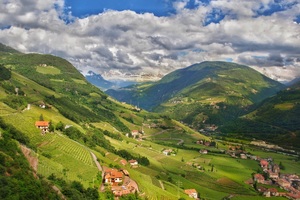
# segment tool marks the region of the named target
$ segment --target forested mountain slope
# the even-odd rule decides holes
[[[105,92],[119,100],[138,105],[143,108],[167,114],[173,118],[183,121],[198,128],[204,126],[205,122],[209,124],[216,124],[220,125],[241,115],[247,111],[247,107],[264,99],[274,94],[278,91],[283,88],[282,84],[270,79],[249,67],[233,63],[221,62],[204,62],[195,64],[186,68],[177,70],[167,75],[157,82],[137,85],[117,90],[109,90]]]
[[[298,82],[293,85],[277,93],[278,94],[265,100],[261,103],[257,105],[255,110],[248,114],[234,121],[229,123],[221,129],[224,132],[247,136],[250,138],[266,139],[277,144],[288,147],[293,146],[299,148],[300,140],[300,82]]]

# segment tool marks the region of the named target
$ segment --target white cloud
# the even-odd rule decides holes
[[[267,16],[258,15],[257,13],[270,9],[270,5],[275,2],[271,0],[258,1],[244,1],[224,0],[212,1],[207,6],[199,2],[199,7],[192,10],[186,8],[188,1],[178,1],[173,4],[177,10],[177,14],[164,17],[157,17],[150,13],[138,14],[132,11],[118,11],[108,10],[101,14],[89,16],[81,19],[70,15],[70,13],[64,13],[64,0],[45,0],[41,1],[35,0],[6,0],[0,6],[0,41],[17,49],[26,52],[32,52],[49,53],[64,57],[70,61],[79,69],[86,72],[92,69],[97,72],[102,73],[111,69],[116,69],[124,71],[139,72],[145,71],[167,73],[173,70],[206,60],[222,60],[231,59],[235,62],[252,66],[258,69],[266,68],[270,76],[280,73],[274,69],[282,69],[282,66],[286,66],[285,70],[280,70],[282,79],[293,79],[292,74],[299,76],[299,69],[300,54],[299,50],[300,42],[300,25],[292,22],[300,9],[299,3],[289,7],[285,5],[285,9]],[[217,10],[219,15],[224,14],[224,19],[218,23],[211,23],[205,27],[206,18]],[[72,22],[66,23],[63,19],[67,18]],[[296,1],[285,1],[289,3]]]

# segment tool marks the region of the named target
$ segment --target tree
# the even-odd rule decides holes
[[[3,64],[0,64],[0,81],[5,80],[9,80],[11,77],[11,71],[6,68],[5,68]]]
[[[87,199],[94,200],[98,200],[99,198],[99,194],[97,189],[95,188],[90,188],[89,186],[85,192],[85,198]]]
[[[49,124],[51,124],[49,126],[49,130],[50,132],[54,132],[55,128],[52,122],[51,120]]]
[[[280,160],[279,167],[282,171],[283,169],[284,171],[285,167]]]
[[[84,191],[84,188],[82,184],[81,183],[77,181],[73,181],[71,184],[71,188],[73,188],[80,192],[81,193],[85,192]]]
[[[144,166],[146,166],[150,165],[150,162],[148,158],[146,157],[140,157],[137,159],[140,164]]]
[[[60,121],[56,126],[56,130],[58,130],[63,131],[64,129],[64,124]]]
[[[44,121],[43,114],[41,114],[39,118],[40,121]]]

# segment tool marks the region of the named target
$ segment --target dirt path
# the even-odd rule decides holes
[[[66,200],[67,199],[62,193],[59,188],[58,188],[54,185],[53,184],[52,188],[55,192],[56,190],[56,192],[62,199]]]
[[[96,155],[92,152],[90,150],[90,153],[99,171],[102,171],[102,168],[100,164],[97,159]]]
[[[38,162],[38,158],[32,155],[31,154],[31,149],[30,149],[23,145],[20,145],[20,147],[24,155],[28,161],[31,167],[32,167],[35,172],[37,172]]]

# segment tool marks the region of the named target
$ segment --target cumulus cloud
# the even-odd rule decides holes
[[[166,73],[199,62],[207,60],[229,60],[250,66],[273,77],[272,71],[276,74],[278,70],[283,73],[280,80],[290,80],[299,75],[300,55],[299,49],[300,43],[300,25],[292,21],[299,15],[300,5],[297,1],[290,0],[277,2],[273,0],[251,1],[213,0],[205,4],[200,1],[193,2],[197,6],[192,9],[188,9],[189,0],[179,0],[172,3],[177,13],[171,15],[158,17],[151,13],[140,14],[129,10],[122,11],[106,10],[105,12],[81,18],[74,17],[65,6],[64,0],[2,0],[0,7],[0,42],[13,47],[24,52],[34,52],[54,54],[66,58],[85,74],[90,70],[103,74],[112,69],[117,69],[126,72],[139,73],[143,72]]]

